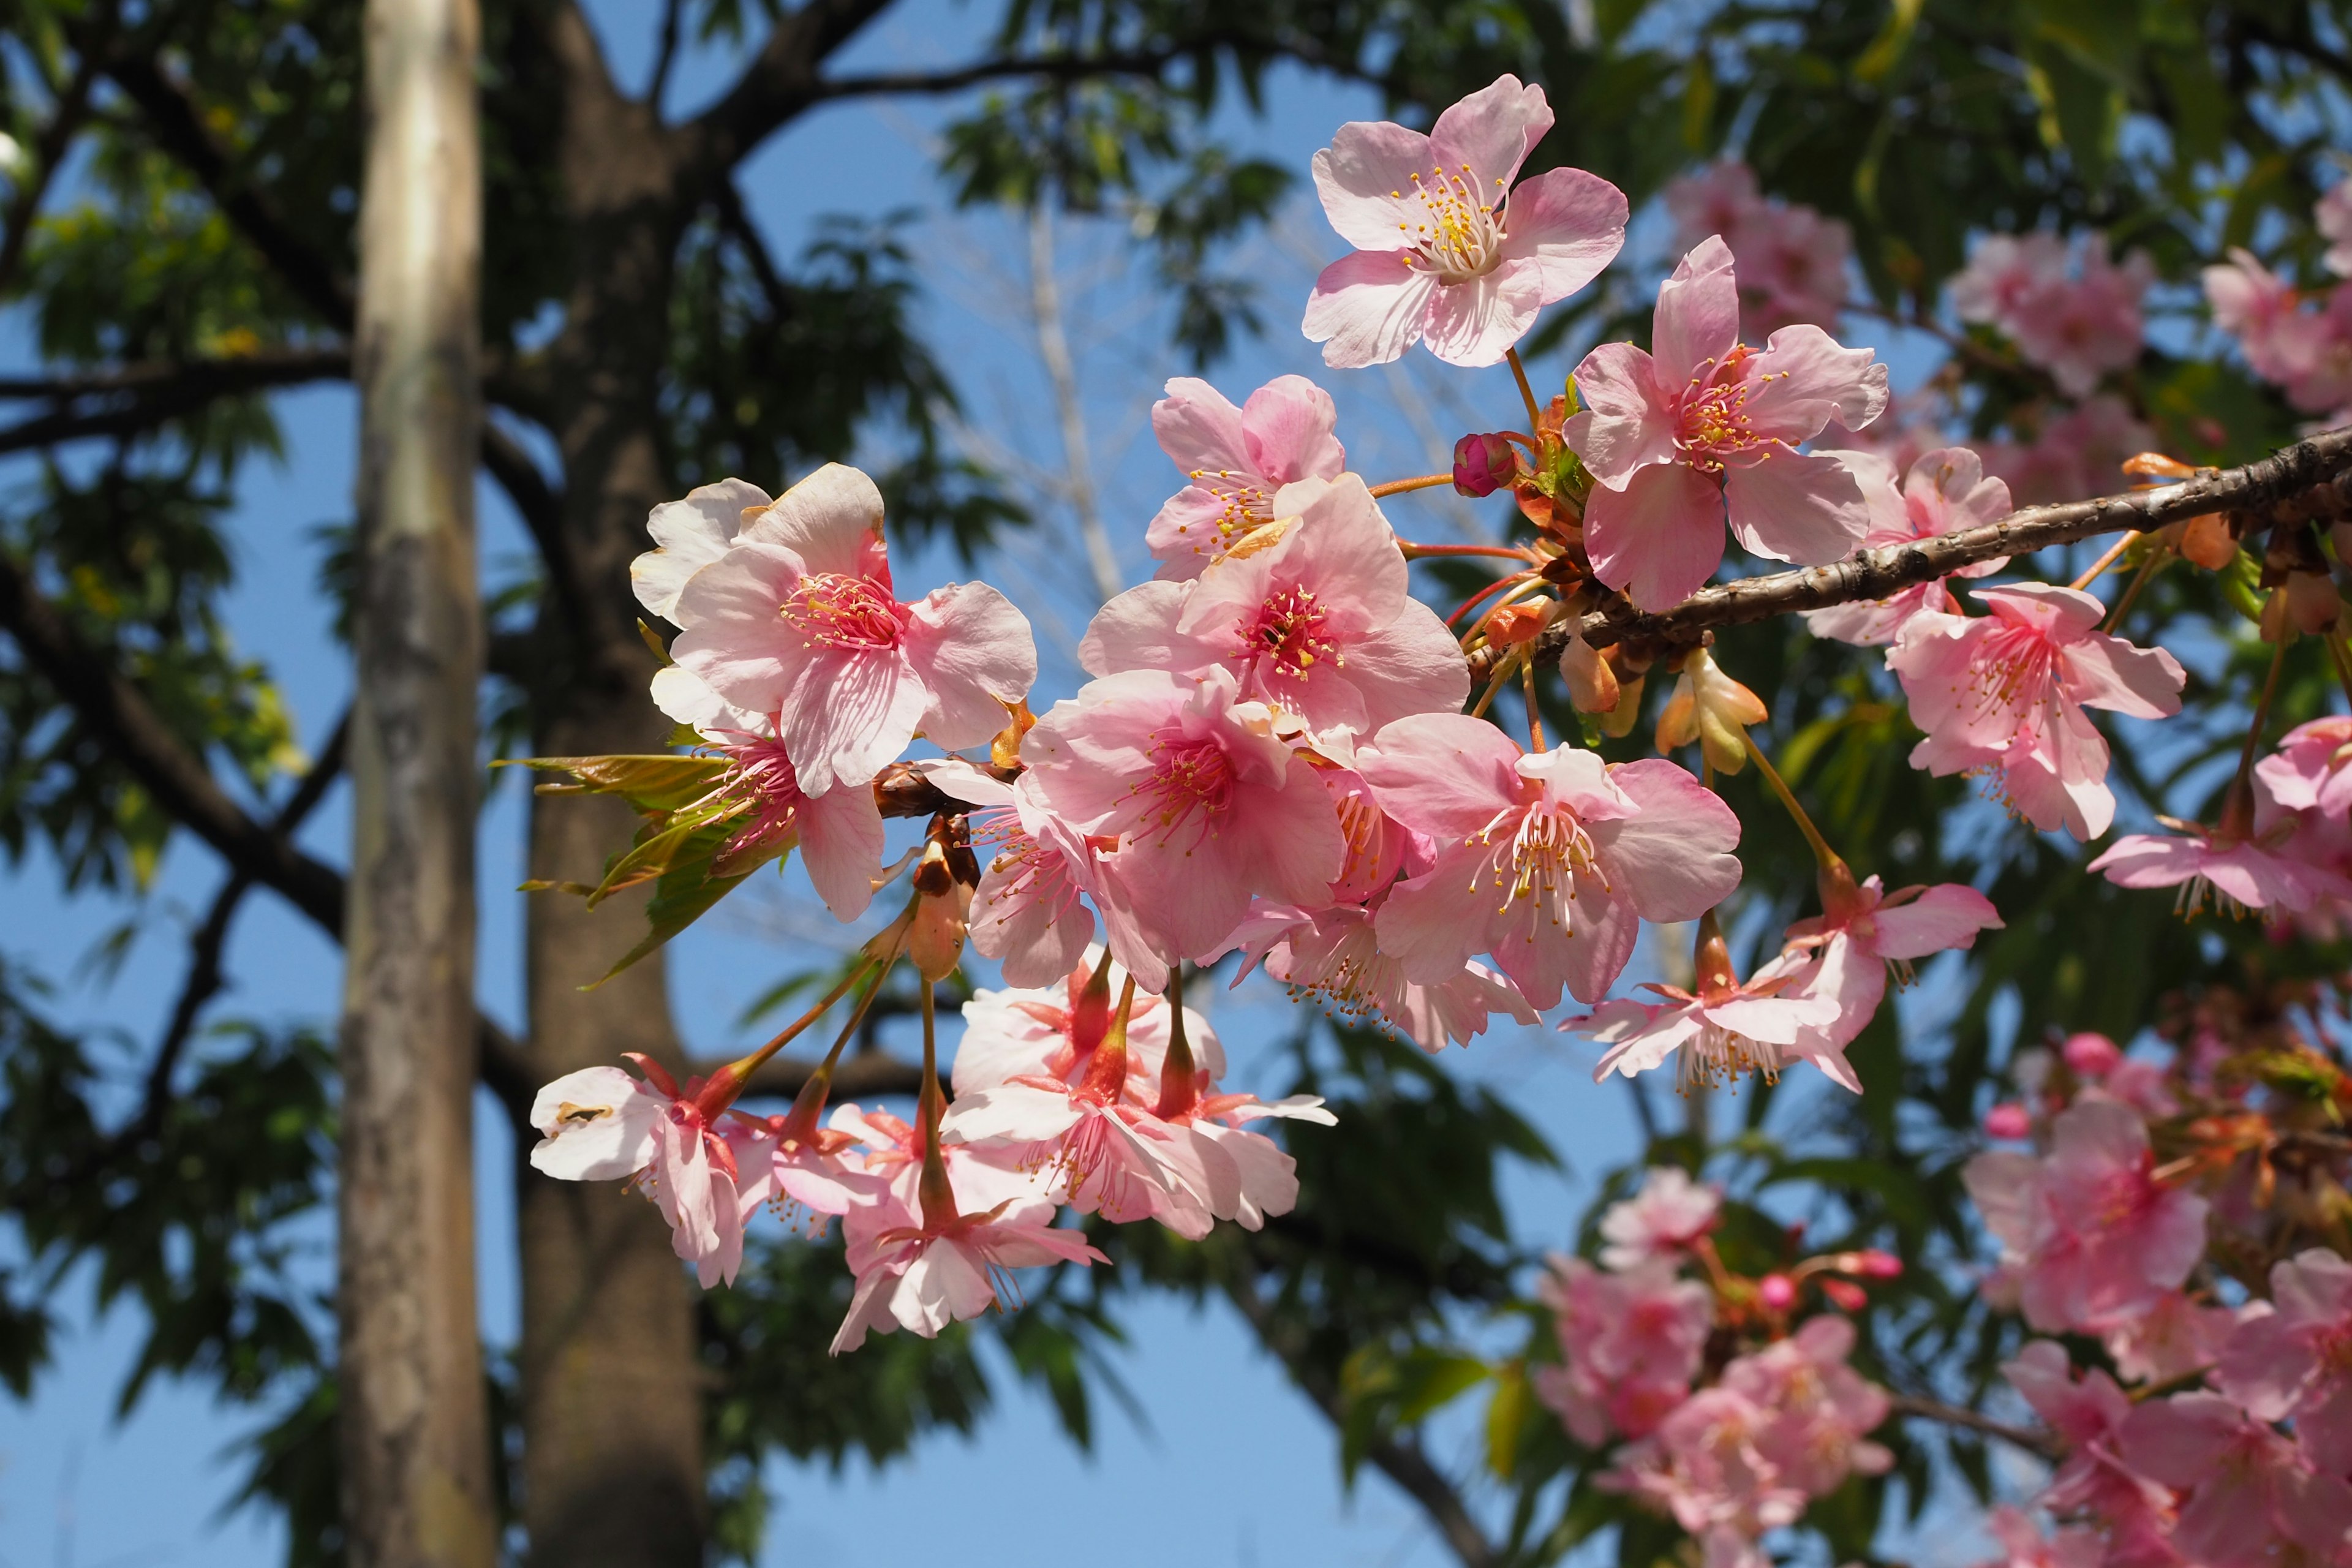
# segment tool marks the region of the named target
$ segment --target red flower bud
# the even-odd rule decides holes
[[[1515,483],[1519,475],[1519,458],[1511,442],[1502,434],[1469,434],[1459,438],[1454,448],[1454,485],[1459,494],[1481,499]]]
[[[1766,1276],[1759,1282],[1759,1297],[1764,1305],[1774,1311],[1786,1311],[1797,1300],[1797,1286],[1787,1275],[1776,1272]]]
[[[1846,1311],[1858,1312],[1867,1306],[1867,1297],[1863,1289],[1846,1280],[1824,1278],[1820,1282],[1824,1296],[1834,1305]]]
[[[2005,1102],[1996,1105],[1987,1111],[1983,1120],[1984,1130],[1990,1137],[2004,1140],[2021,1140],[2031,1135],[2032,1119],[2025,1107],[2016,1102]]]

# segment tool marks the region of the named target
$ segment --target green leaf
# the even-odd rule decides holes
[[[702,799],[733,764],[726,758],[672,754],[623,755],[516,759],[497,763],[570,775],[573,783],[541,784],[537,792],[543,794],[617,794],[640,812],[674,812]]]

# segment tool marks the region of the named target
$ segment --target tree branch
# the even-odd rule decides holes
[[[815,84],[807,100],[809,104],[870,96],[948,94],[995,80],[1033,78],[1058,81],[1121,75],[1157,77],[1168,65],[1200,50],[1171,48],[1118,55],[998,57],[940,71],[882,73],[823,79]]]
[[[755,58],[719,100],[682,128],[689,153],[683,163],[679,195],[690,199],[725,175],[769,135],[821,99],[819,72],[822,63],[887,6],[892,0],[808,0],[774,25]]]
[[[163,363],[142,363],[66,377],[0,380],[0,399],[52,402],[52,410],[0,429],[0,455],[80,439],[120,437],[143,432],[223,397],[270,388],[348,377],[350,354],[340,347],[276,351],[247,356]],[[109,400],[96,409],[73,406],[92,399]]]
[[[481,426],[481,461],[510,500],[541,554],[556,607],[567,625],[577,627],[586,625],[591,598],[563,521],[562,496],[516,438],[486,416]]]
[[[26,251],[31,227],[73,138],[87,117],[91,89],[99,71],[85,40],[74,73],[64,89],[33,153],[35,169],[30,178],[21,178],[5,220],[5,233],[0,233],[0,297],[10,291]],[[114,21],[113,6],[107,6],[98,26],[110,33]]]
[[[2053,1459],[2062,1458],[2066,1450],[2053,1434],[2014,1426],[1983,1415],[1972,1410],[1925,1396],[1894,1394],[1890,1395],[1890,1410],[1895,1415],[1917,1417],[1967,1429],[2005,1441],[2027,1452]]]
[[[1927,540],[1864,551],[1836,564],[1754,577],[1708,587],[1668,611],[1645,615],[1622,600],[1570,624],[1549,627],[1534,647],[1538,658],[1556,658],[1573,635],[1599,647],[1627,639],[1687,644],[1709,628],[1855,601],[1883,598],[1906,587],[1945,577],[1960,567],[2005,556],[2017,556],[2101,533],[2151,530],[2207,513],[2254,513],[2254,524],[2326,487],[2336,492],[2327,508],[2352,503],[2352,426],[2321,433],[2242,468],[2213,471],[2180,483],[2101,499],[2023,509],[1992,522]],[[1495,654],[1484,649],[1469,660],[1474,679],[1488,675]]]
[[[1454,1485],[1412,1440],[1375,1437],[1365,1447],[1365,1457],[1422,1506],[1465,1568],[1487,1568],[1500,1559]],[[1265,1345],[1282,1362],[1295,1384],[1336,1426],[1344,1414],[1337,1384],[1308,1360],[1295,1335],[1286,1331],[1245,1273],[1223,1281],[1226,1292]]]
[[[231,153],[215,139],[185,86],[166,75],[152,54],[129,50],[113,53],[104,63],[105,72],[142,110],[146,127],[159,148],[191,173],[233,225],[249,240],[297,296],[331,325],[347,333],[354,319],[354,290],[347,276],[294,228],[263,190],[244,181],[233,168]]]

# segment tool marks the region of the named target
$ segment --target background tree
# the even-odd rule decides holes
[[[585,16],[560,0],[488,6],[481,54],[487,178],[482,460],[539,547],[537,592],[488,628],[496,704],[513,751],[562,756],[658,747],[626,571],[650,506],[730,471],[771,487],[866,437],[899,454],[885,482],[896,527],[977,552],[1020,514],[944,437],[954,387],[908,325],[916,268],[887,232],[842,233],[788,262],[768,253],[735,185],[741,162],[785,126],[846,99],[979,91],[944,151],[961,198],[1129,217],[1174,299],[1182,348],[1213,356],[1254,308],[1223,244],[1277,208],[1285,180],[1213,134],[1286,61],[1368,84],[1403,118],[1422,117],[1507,68],[1548,86],[1562,119],[1538,157],[1601,171],[1642,202],[1675,173],[1730,146],[1780,195],[1847,221],[1874,312],[1949,350],[1954,403],[1983,438],[2027,439],[2067,403],[1994,338],[1927,313],[1973,231],[2091,225],[2149,251],[2172,284],[2247,240],[2313,260],[2305,218],[2342,124],[2344,16],[2335,5],[1853,4],[1680,13],[1640,5],[1010,5],[982,55],[952,70],[845,75],[829,64],[886,6],[673,5],[647,93],[625,91]],[[169,836],[184,830],[221,857],[222,893],[193,937],[187,991],[163,1040],[126,1079],[11,980],[0,1175],[33,1266],[10,1281],[3,1363],[21,1389],[37,1371],[59,1266],[94,1253],[154,1325],[141,1372],[193,1373],[292,1413],[265,1446],[256,1487],[291,1510],[298,1556],[334,1552],[341,1525],[315,1435],[336,1394],[299,1289],[251,1249],[322,1198],[331,1173],[332,1073],[313,1037],[265,1032],[191,1055],[235,908],[257,887],[339,930],[343,879],[289,839],[341,765],[332,744],[296,780],[268,676],[234,653],[216,609],[228,571],[219,521],[244,460],[269,445],[268,390],[351,374],[361,47],[350,6],[15,5],[6,104],[20,153],[0,240],[0,289],[32,321],[44,365],[0,387],[22,410],[0,438],[31,476],[0,553],[0,797],[13,847],[45,839],[86,897],[133,899]],[[1318,1033],[1299,1041],[1299,1079],[1339,1099],[1351,1138],[1301,1152],[1308,1194],[1288,1225],[1195,1248],[1128,1237],[1129,1264],[1007,1324],[1013,1352],[1080,1410],[1084,1345],[1137,1280],[1231,1300],[1346,1438],[1427,1507],[1466,1562],[1542,1555],[1616,1518],[1583,1492],[1547,1514],[1571,1457],[1499,1416],[1504,1541],[1423,1448],[1423,1417],[1475,1380],[1462,1325],[1510,1300],[1528,1258],[1494,1199],[1496,1163],[1545,1146],[1509,1108],[1379,1038]],[[681,1563],[751,1542],[757,1516],[741,1462],[767,1450],[895,1452],[921,1424],[971,1418],[975,1374],[960,1341],[812,1368],[805,1323],[836,1314],[836,1279],[786,1245],[698,1316],[658,1226],[634,1196],[521,1180],[524,1331],[511,1402],[528,1550],[546,1562]],[[1763,1093],[1727,1118],[1656,1119],[1657,1153],[1696,1165],[1727,1138],[1754,1197],[1843,1188],[1837,1225],[1932,1264],[1969,1245],[1955,1168],[2003,1039],[2056,1023],[2126,1036],[2155,1015],[2158,985],[2221,975],[2243,946],[2183,931],[2022,837],[1979,833],[1964,789],[1899,767],[1900,712],[1777,629],[1727,634],[1744,679],[1775,693],[1776,751],[1808,797],[1832,804],[1849,856],[1920,879],[1987,869],[2012,929],[1949,983],[1970,997],[1937,1049],[1902,1049],[1887,1024],[1855,1056],[1876,1094],[1783,1144]],[[478,1025],[479,1074],[518,1116],[537,1081],[637,1048],[680,1062],[658,954],[586,993],[638,937],[634,909],[591,911],[550,895],[531,908],[527,1040]],[[2182,458],[2236,461],[2287,435],[2294,411],[2186,336],[2128,375],[2132,412]],[[1908,1392],[1982,1377],[1997,1350],[1964,1298],[1919,1268],[1915,1320],[1877,1350]],[[532,876],[590,879],[635,826],[617,803],[566,802],[532,816]],[[743,37],[742,74],[703,108],[678,113],[664,91],[686,39]],[[1554,314],[1547,347],[1621,331],[1647,313],[1630,276]],[[1795,836],[1749,841],[1753,886],[1801,888],[1808,861]],[[2176,757],[2145,764],[2139,794],[2159,803],[2204,776]],[[2224,621],[2210,595],[2164,579],[2164,615]],[[1882,1495],[1857,1493],[1841,1550],[1864,1550]],[[908,1068],[862,1058],[864,1093],[911,1088]],[[2226,710],[2259,672],[2222,667],[2201,699]],[[2321,673],[2298,669],[2286,702],[2315,707]]]

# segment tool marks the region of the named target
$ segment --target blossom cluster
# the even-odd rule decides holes
[[[2202,281],[2215,323],[2234,339],[2249,367],[2261,378],[2280,387],[2294,407],[2332,426],[2352,417],[2352,283],[2339,283],[2323,289],[2300,289],[2267,268],[2250,252],[2238,247],[2224,263],[2206,268]],[[2352,276],[2352,181],[2334,185],[2318,202],[2314,217],[2321,234],[2331,242],[2324,258],[2327,269],[2340,278]]]

